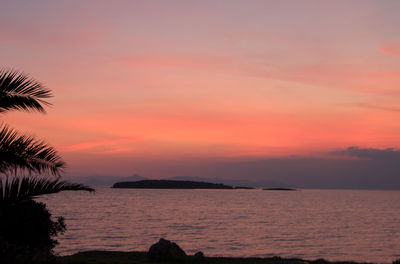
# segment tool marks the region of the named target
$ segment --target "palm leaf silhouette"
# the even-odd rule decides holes
[[[41,195],[47,194],[51,194],[69,190],[76,191],[82,190],[92,192],[95,190],[82,184],[72,183],[65,181],[61,181],[60,178],[53,179],[43,178],[34,178],[24,176],[26,177],[11,177],[13,178],[6,177],[5,180],[0,178],[0,203],[15,203],[34,198]]]
[[[0,173],[4,173],[11,170],[28,170],[29,172],[44,173],[49,173],[55,175],[59,175],[65,167],[65,164],[55,150],[44,141],[35,139],[32,137],[20,134],[6,125],[0,125]]]
[[[34,111],[45,112],[43,105],[52,105],[45,100],[53,96],[51,91],[47,89],[40,83],[23,74],[16,71],[8,70],[0,70],[0,113],[12,110]]]

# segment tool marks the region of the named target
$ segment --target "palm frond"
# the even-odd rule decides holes
[[[27,170],[30,172],[43,173],[49,173],[55,175],[59,175],[65,167],[65,164],[55,150],[45,142],[41,140],[37,140],[32,137],[25,135],[21,135],[17,132],[6,125],[0,125],[0,172],[4,173],[8,171]]]
[[[71,183],[67,181],[61,181],[60,178],[52,179],[44,178],[22,177],[5,177],[5,180],[0,178],[0,203],[16,203],[22,201],[27,200],[46,194],[51,194],[69,190],[76,191],[85,191],[94,192],[94,189],[84,185],[76,183]]]
[[[50,90],[45,88],[40,82],[38,82],[24,74],[16,71],[2,69],[4,70],[0,70],[0,113],[12,110],[34,111],[45,112],[43,105],[52,105],[45,100],[53,96]]]

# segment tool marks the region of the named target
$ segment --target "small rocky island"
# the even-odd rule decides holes
[[[296,189],[290,188],[263,188],[263,190],[272,191],[296,191]]]
[[[139,180],[141,181],[118,182],[113,185],[112,188],[135,188],[156,189],[235,189],[234,187],[222,184],[203,182],[188,181],[168,180]]]

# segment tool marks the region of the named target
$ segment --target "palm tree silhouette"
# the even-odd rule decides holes
[[[0,70],[0,112],[3,112],[11,110],[16,110],[37,111],[45,113],[43,105],[52,105],[45,99],[51,98],[52,94],[50,90],[46,89],[42,84],[23,74],[10,70]]]
[[[93,189],[83,185],[65,182],[61,180],[59,176],[65,167],[65,163],[54,149],[44,141],[36,139],[30,136],[21,134],[2,123],[0,126],[0,173],[6,175],[12,172],[16,175],[18,171],[28,171],[31,176],[32,173],[43,174],[49,174],[57,177],[56,178],[18,177],[12,177],[6,176],[6,179],[0,179],[0,202],[11,201],[11,200],[18,201],[22,199],[28,199],[43,194],[54,193],[66,190],[79,190],[94,191]],[[48,106],[52,105],[46,100],[52,97],[51,91],[38,82],[24,74],[11,70],[0,70],[0,114],[14,110],[45,113],[44,106]]]
[[[4,173],[10,170],[25,169],[32,172],[44,173],[49,172],[54,175],[59,175],[62,170],[65,166],[65,164],[55,150],[45,142],[25,135],[21,135],[6,125],[2,123],[0,129],[0,172]],[[26,76],[15,71],[0,70],[0,114],[13,110],[20,110],[30,112],[35,111],[45,113],[44,105],[52,105],[46,100],[52,96],[51,91],[47,89],[40,83]]]
[[[49,180],[45,178],[39,178],[23,177],[21,178],[17,177],[10,180],[7,177],[5,181],[0,181],[0,200],[0,204],[12,203],[16,203],[32,199],[40,195],[54,193],[67,190],[80,190],[93,191],[93,189],[84,185],[75,183],[71,183],[64,181],[62,181],[58,178],[54,180]]]
[[[5,124],[1,122],[0,127],[0,263],[53,263],[54,257],[52,250],[58,242],[52,238],[64,232],[66,228],[63,217],[57,217],[54,222],[44,203],[32,200],[40,195],[56,193],[67,190],[83,190],[91,192],[95,190],[87,186],[61,180],[61,173],[65,167],[65,163],[54,149],[44,141],[27,135],[21,134],[10,128]],[[0,70],[0,115],[13,110],[45,113],[44,106],[52,105],[46,100],[52,97],[51,91],[47,89],[40,83],[21,73],[11,70]],[[39,177],[38,174],[53,177]],[[27,172],[29,176],[22,176]]]

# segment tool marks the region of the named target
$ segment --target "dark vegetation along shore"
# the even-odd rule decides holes
[[[264,258],[250,258],[214,257],[206,257],[199,259],[193,256],[187,256],[185,259],[175,260],[153,261],[148,258],[148,252],[130,252],[108,251],[89,251],[79,253],[69,256],[60,257],[60,263],[67,264],[145,264],[165,263],[170,264],[177,263],[182,264],[189,263],[197,264],[195,263],[208,264],[362,264],[358,262],[332,262],[321,259],[310,261],[293,258],[287,258],[287,259],[278,257]]]
[[[211,183],[205,182],[185,181],[163,180],[140,180],[142,181],[124,182],[118,182],[113,185],[112,188],[136,188],[157,189],[234,189],[234,187],[222,184]]]
[[[193,255],[187,255],[184,250],[179,247],[176,243],[161,238],[159,241],[151,246],[148,252],[129,252],[107,251],[94,251],[82,252],[69,256],[59,257],[59,263],[70,264],[92,264],[96,263],[111,264],[143,264],[166,263],[187,263],[232,264],[314,264],[361,264],[356,262],[331,262],[321,259],[310,261],[294,258],[287,258],[287,259],[278,257],[262,258],[253,258],[211,257],[204,256],[203,252],[198,252]],[[393,264],[399,264],[398,261],[394,261]]]

